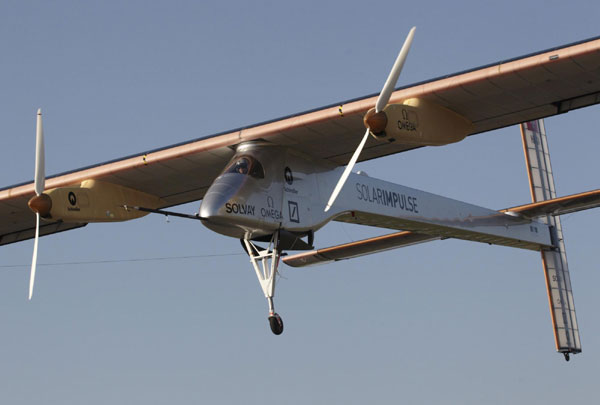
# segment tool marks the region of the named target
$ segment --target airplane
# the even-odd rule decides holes
[[[292,268],[337,261],[434,240],[453,238],[538,251],[542,256],[557,351],[568,361],[571,355],[582,352],[559,215],[600,206],[600,189],[556,198],[543,118],[600,103],[600,37],[403,87],[395,88],[416,32],[412,27],[380,93],[118,159],[46,178],[41,109],[37,111],[35,181],[0,189],[0,246],[34,238],[28,298],[32,299],[40,236],[81,228],[90,223],[127,221],[153,213],[195,220],[217,233],[238,239],[249,258],[267,302],[269,327],[276,336],[283,332],[283,322],[274,305],[276,278],[281,260]],[[357,162],[404,152],[423,147],[448,145],[473,135],[512,125],[520,125],[533,202],[498,211],[385,181],[352,170]],[[391,234],[326,248],[314,249],[315,233],[332,220],[399,231]],[[198,211],[194,216],[165,209],[175,205],[202,200]]]

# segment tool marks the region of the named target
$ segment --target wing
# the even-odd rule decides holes
[[[285,264],[294,267],[302,267],[327,263],[333,261],[337,261],[385,251],[426,242],[442,239],[441,237],[428,235],[409,231],[404,231],[362,240],[345,244],[329,247],[287,256],[282,259]]]
[[[284,263],[293,267],[302,267],[352,258],[398,248],[445,238],[442,234],[436,235],[404,231],[353,242],[287,256],[282,259]],[[545,215],[561,215],[598,207],[600,206],[600,189],[530,204],[523,205],[506,209],[500,211],[531,218],[539,217]]]
[[[327,160],[335,165],[346,165],[364,131],[363,116],[374,105],[377,95],[371,95],[271,121],[229,131],[54,176],[47,179],[46,188],[76,186],[85,180],[94,179],[135,189],[162,199],[162,208],[201,199],[207,189],[232,155],[234,146],[242,142],[261,139],[276,144],[289,146],[315,158]],[[390,103],[399,103],[410,98],[420,98],[454,111],[474,123],[471,135],[523,122],[554,115],[598,103],[600,99],[600,37],[565,46],[400,88],[391,95]],[[26,183],[0,190],[0,244],[26,239],[29,231],[34,227],[35,217],[25,204],[33,194],[33,183]],[[413,149],[413,145],[369,139],[359,160],[367,160]],[[56,232],[66,227],[55,224]]]

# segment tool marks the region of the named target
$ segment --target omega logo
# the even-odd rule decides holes
[[[285,167],[284,174],[285,180],[288,185],[291,185],[293,182],[293,175],[291,170],[289,167]]]

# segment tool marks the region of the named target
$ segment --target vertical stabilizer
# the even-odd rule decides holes
[[[581,353],[581,345],[576,317],[566,253],[560,219],[558,216],[547,215],[538,219],[550,226],[551,236],[555,249],[541,251],[551,315],[557,351],[563,353],[568,362],[570,353]],[[530,186],[532,201],[536,202],[556,198],[556,194],[544,123],[542,119],[521,124],[521,132]]]

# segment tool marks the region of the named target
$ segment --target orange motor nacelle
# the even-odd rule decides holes
[[[369,110],[364,118],[365,125],[369,128],[372,135],[379,140],[385,140],[421,146],[440,146],[460,141],[473,131],[473,124],[464,117],[446,108],[422,99],[413,98],[405,101],[401,104],[390,104],[377,114],[374,109]]]
[[[29,201],[29,205],[32,210],[39,213],[42,218],[66,222],[85,223],[94,222],[113,222],[124,221],[141,217],[148,214],[145,212],[127,209],[123,206],[140,206],[153,209],[165,205],[159,197],[119,185],[95,180],[86,180],[78,187],[61,187],[48,190],[39,196],[35,196]]]

